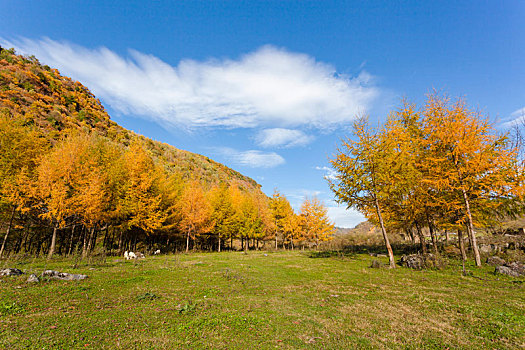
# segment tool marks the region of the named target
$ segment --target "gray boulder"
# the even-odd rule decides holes
[[[65,280],[71,281],[72,280],[82,280],[88,278],[88,276],[86,275],[77,274],[73,274],[55,271],[53,270],[47,270],[42,273],[42,277],[46,277],[54,279]]]
[[[375,259],[371,261],[370,269],[371,268],[380,268],[381,266],[381,262],[379,260],[375,260]]]
[[[502,266],[497,266],[495,269],[495,273],[505,274],[514,277],[518,277],[525,276],[525,265],[522,264],[517,262],[513,262],[513,263],[506,264]]]
[[[0,270],[0,276],[18,276],[23,274],[24,273],[20,270],[16,268],[5,268],[7,269]]]
[[[489,254],[493,252],[493,249],[491,245],[489,244],[480,244],[479,246],[479,250],[480,252],[485,254]]]
[[[39,278],[34,274],[32,274],[28,277],[27,282],[30,283],[39,283]]]
[[[506,261],[503,259],[497,256],[492,256],[487,258],[486,263],[489,265],[496,266],[500,266],[505,265]]]
[[[434,267],[438,264],[436,258],[433,254],[428,254],[424,255],[420,254],[414,254],[401,256],[400,263],[403,266],[414,269],[418,269],[418,270],[430,267]]]

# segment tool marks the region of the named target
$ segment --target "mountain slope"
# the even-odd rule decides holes
[[[197,179],[207,184],[236,182],[240,186],[249,190],[260,190],[260,185],[253,180],[226,166],[201,155],[178,149],[170,145],[152,140],[121,127],[112,120],[98,99],[82,84],[60,74],[58,70],[42,65],[34,56],[28,57],[17,55],[13,49],[8,50],[0,47],[0,114],[17,119],[25,125],[34,125],[44,133],[50,140],[54,141],[76,130],[82,132],[95,132],[125,146],[139,139],[155,159],[164,163],[168,169],[182,173],[187,178]]]

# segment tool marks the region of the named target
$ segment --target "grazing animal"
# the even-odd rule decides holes
[[[125,251],[124,256],[125,259],[128,260],[130,259],[128,252],[129,251]]]
[[[129,259],[137,259],[137,255],[133,252],[129,252],[128,255]]]
[[[160,249],[159,249],[155,251],[154,254],[155,255],[157,255],[161,253]]]

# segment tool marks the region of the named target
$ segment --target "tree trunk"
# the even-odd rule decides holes
[[[189,228],[187,232],[186,243],[186,253],[190,252],[189,251],[189,246],[190,234],[190,230]]]
[[[244,245],[244,252],[247,253],[248,247],[248,237],[247,237],[245,242]]]
[[[85,258],[88,254],[89,251],[91,251],[93,243],[92,244],[95,228],[96,227],[92,227],[89,231],[89,234],[88,241],[87,245],[84,245],[84,248],[82,254],[82,258]],[[87,235],[86,236],[87,238]]]
[[[381,229],[385,243],[389,257],[389,261],[390,265],[391,268],[395,268],[395,262],[392,248],[391,248],[384,224],[379,204],[377,197],[375,199],[375,204],[376,210],[378,217],[380,223]]]
[[[8,237],[9,236],[16,209],[16,208],[14,205],[12,211],[10,218],[4,239],[2,245],[0,249],[0,258],[2,257],[5,247]]]
[[[119,230],[119,237],[118,246],[119,256],[122,255],[123,241],[123,231],[121,227]]]
[[[465,261],[467,260],[467,257],[464,244],[463,236],[462,231],[458,229],[458,241],[460,249],[460,251],[462,256],[462,260]]]
[[[427,254],[427,249],[425,240],[424,235],[420,226],[418,222],[416,220],[416,228],[420,242],[420,244],[422,251],[423,254]]]
[[[57,232],[58,224],[58,223],[54,225],[52,237],[51,243],[47,259],[51,259],[53,255],[55,249]]]
[[[465,204],[465,208],[467,213],[468,223],[468,229],[470,234],[471,244],[474,254],[476,266],[481,266],[481,260],[479,250],[477,244],[474,230],[473,225],[472,214],[471,216],[470,206],[467,194],[463,187],[462,186],[462,191],[463,197]]]
[[[275,248],[277,251],[278,247],[277,232],[276,230],[275,235]]]
[[[75,224],[72,226],[70,239],[69,244],[67,255],[67,256],[71,256],[70,255],[72,251],[73,242],[74,238],[74,233],[76,226]]]
[[[428,225],[432,241],[434,254],[437,255],[438,255],[437,242],[435,235],[433,223],[428,214],[427,213],[427,217]]]
[[[218,252],[221,252],[221,237],[222,236],[218,235]]]
[[[448,245],[450,241],[450,238],[448,230],[445,232],[445,234],[446,244]]]
[[[19,241],[17,244],[15,251],[18,254],[21,250],[24,243],[25,242],[27,241],[27,237],[29,236],[30,226],[31,228],[31,222],[29,218],[27,218],[27,221],[24,228],[24,232]]]

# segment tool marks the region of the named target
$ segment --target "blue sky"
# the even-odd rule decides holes
[[[500,126],[525,112],[525,1],[402,1],[154,1],[0,1],[0,44],[30,54],[86,85],[100,98],[113,119],[126,128],[186,150],[206,155],[256,179],[269,196],[276,187],[298,208],[304,196],[317,195],[329,208],[330,215],[338,226],[351,227],[363,219],[360,215],[335,204],[324,177],[330,175],[328,158],[334,155],[339,138],[348,135],[352,119],[359,113],[369,113],[371,120],[381,120],[405,98],[420,103],[433,88],[455,96],[464,96],[469,105],[479,109]]]

